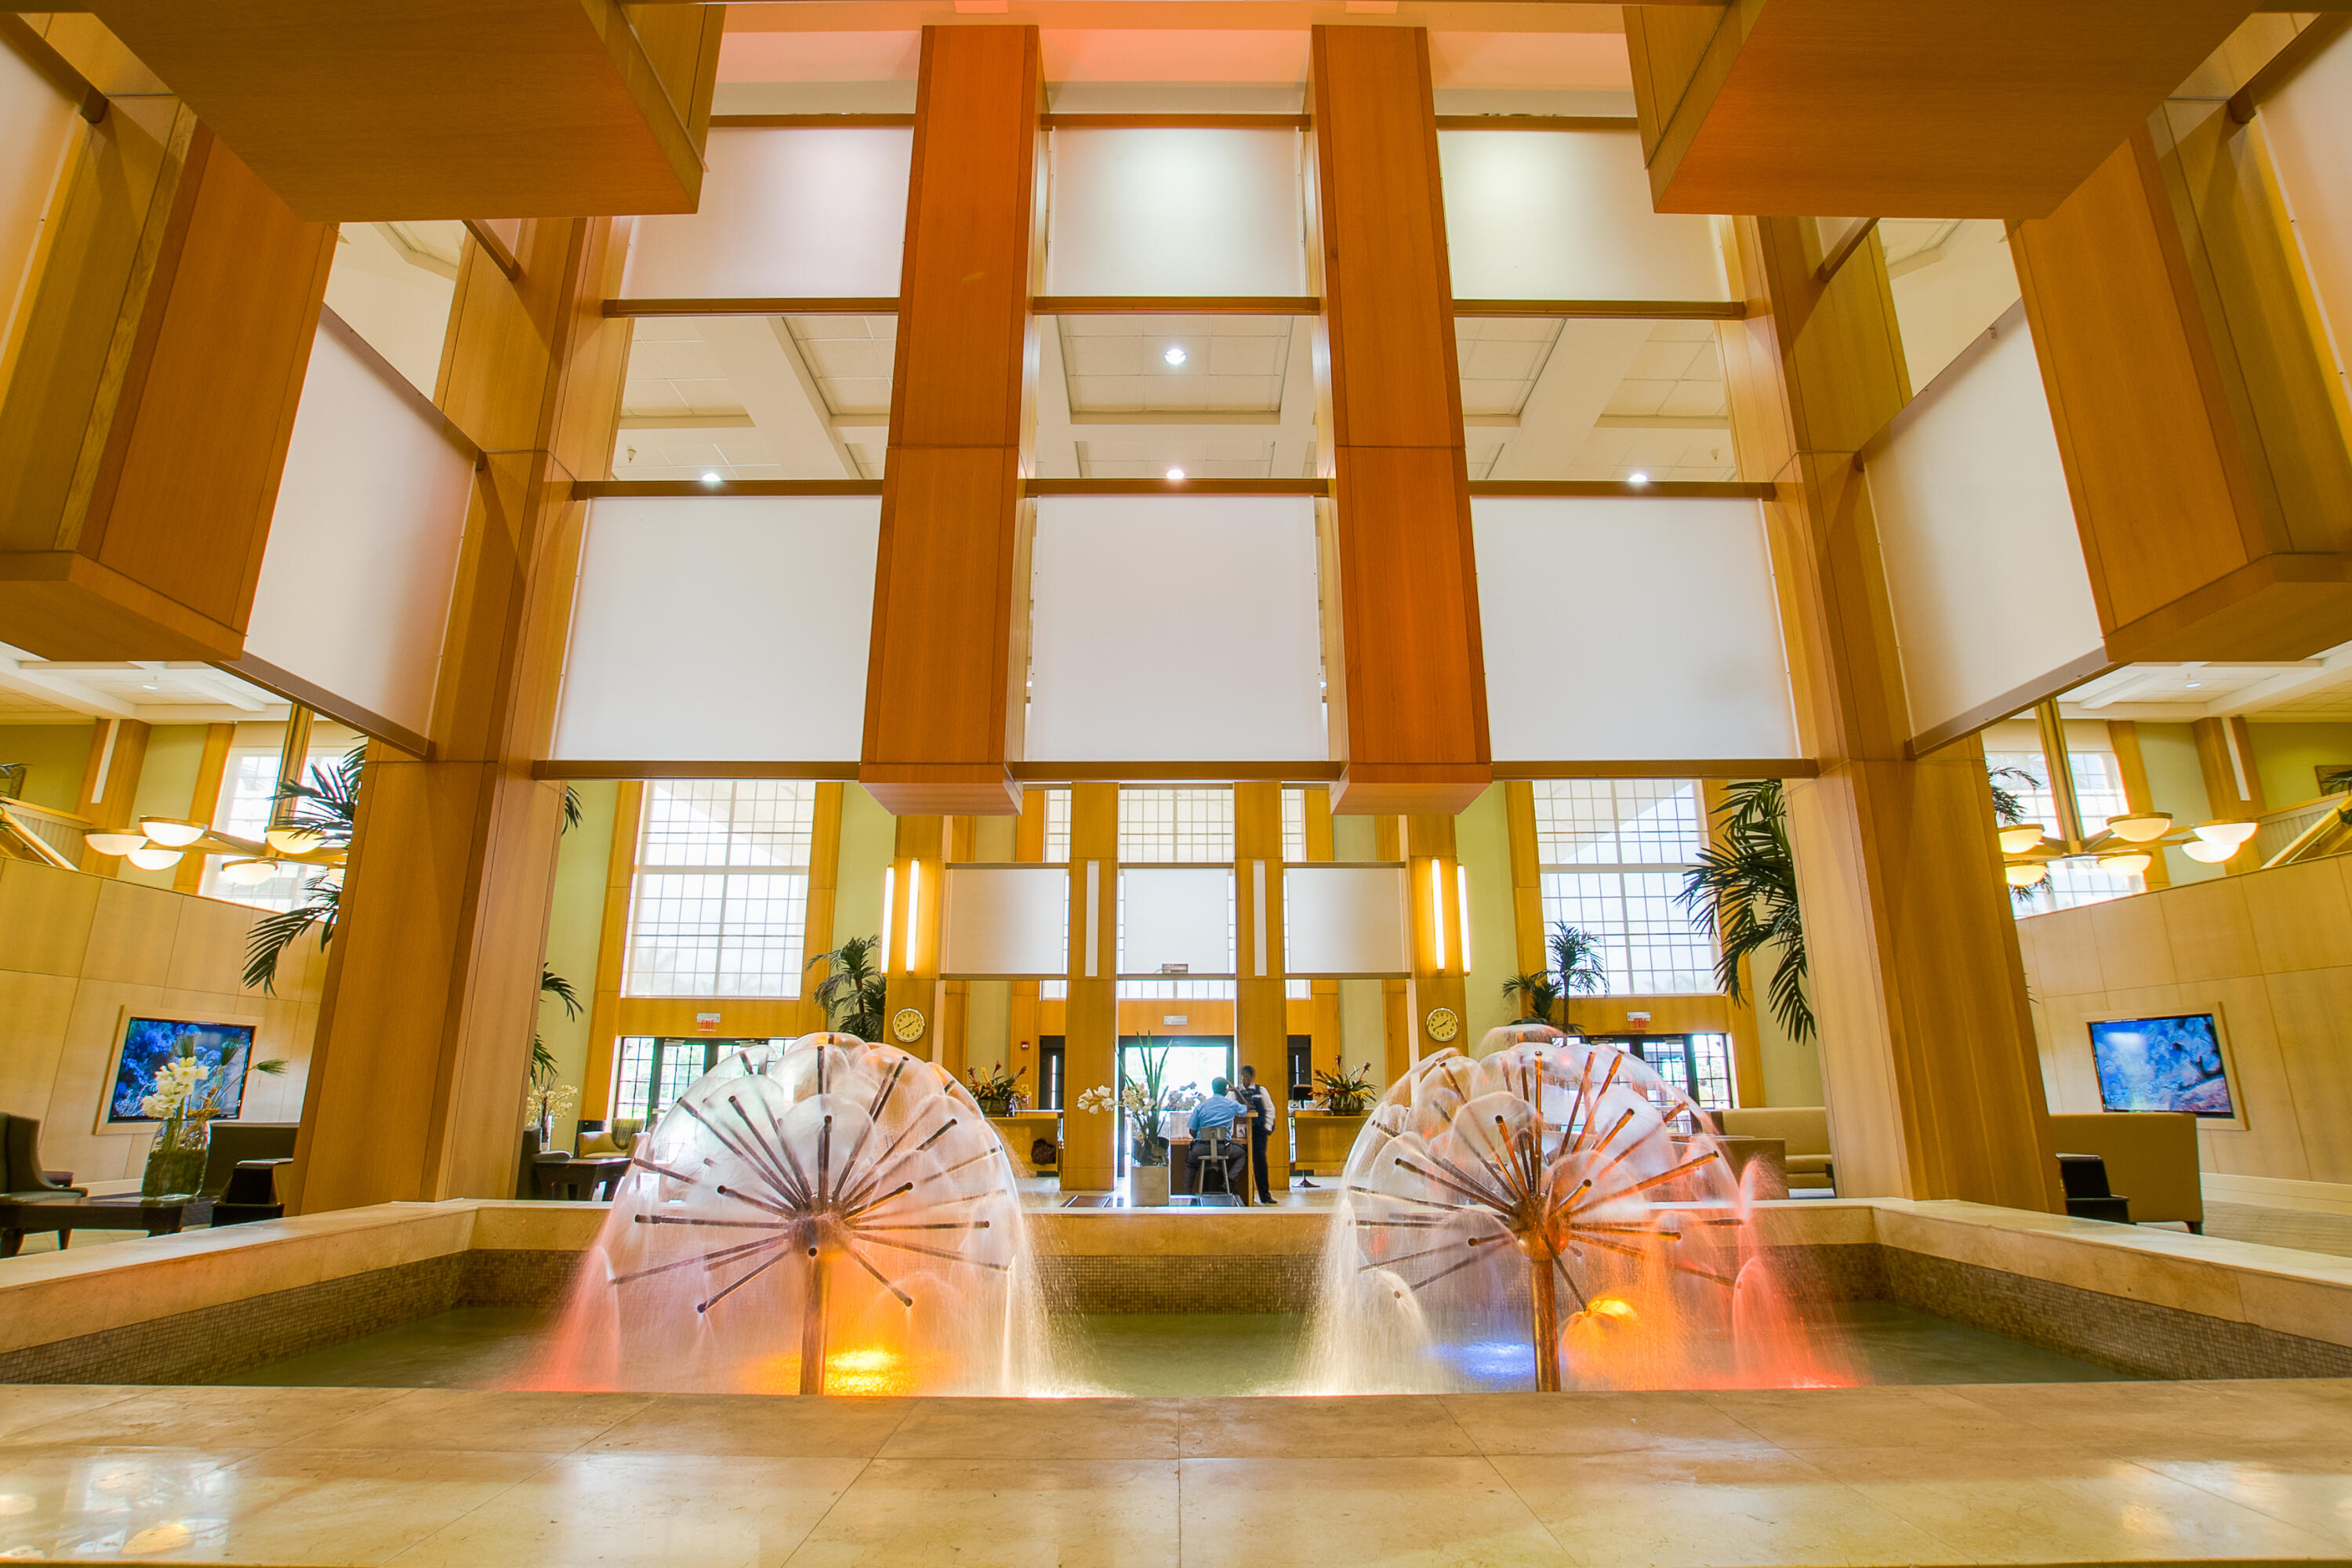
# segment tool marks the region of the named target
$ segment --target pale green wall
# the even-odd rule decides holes
[[[148,816],[185,818],[189,814],[201,765],[206,727],[202,725],[159,726],[152,730],[133,805],[132,822]],[[178,867],[145,872],[123,860],[116,872],[121,880],[165,889],[173,887]]]
[[[0,725],[0,763],[27,763],[27,774],[22,798],[30,804],[70,814],[78,805],[94,727],[89,723],[75,725]]]
[[[1777,946],[1757,955],[1749,964],[1757,994],[1749,998],[1756,1004],[1759,1052],[1764,1081],[1764,1103],[1772,1106],[1815,1106],[1826,1103],[1817,1039],[1794,1041],[1777,1021],[1762,993],[1779,959]]]
[[[2148,776],[2152,809],[2171,813],[2178,826],[2185,826],[2210,820],[2212,816],[2189,725],[2142,722],[2137,730],[2145,766]],[[2174,846],[2165,849],[2167,868],[2175,885],[2223,876],[2222,868],[2192,860]]]
[[[844,786],[841,841],[834,936],[835,946],[850,938],[878,936],[882,925],[884,873],[894,858],[896,820],[860,784],[849,784]]]
[[[559,1064],[560,1079],[576,1089],[583,1084],[590,1042],[590,1017],[601,942],[608,870],[619,785],[608,780],[574,783],[581,807],[581,824],[563,834],[560,847],[545,959],[548,968],[571,983],[583,1005],[578,1018],[567,1018],[562,1004],[551,995],[541,998],[538,1028]],[[558,1144],[568,1146],[573,1129],[559,1124]],[[602,1115],[602,1109],[590,1109],[588,1115]]]
[[[2267,722],[2250,719],[2248,726],[2255,763],[2267,806],[2274,812],[2317,798],[2316,768],[2352,766],[2352,723]]]
[[[1457,856],[1468,873],[1471,969],[1465,979],[1466,1010],[1463,1044],[1475,1047],[1487,1031],[1515,1020],[1517,1010],[1506,1001],[1501,989],[1505,979],[1517,971],[1505,787],[1499,784],[1490,786],[1456,820]]]

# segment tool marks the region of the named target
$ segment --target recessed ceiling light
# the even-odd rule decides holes
[[[1181,482],[1186,478],[1185,471],[1180,467],[1169,468],[1166,473],[1166,479],[1171,482]]]
[[[716,485],[722,482],[722,476],[715,471],[707,471],[701,475],[701,481],[708,485]]]
[[[2196,680],[2190,680],[2186,682],[2187,689],[2200,689],[2203,683]]]
[[[1628,483],[1634,486],[1645,486],[1649,482],[1649,476],[1644,472],[1636,471],[1628,476]]]
[[[1180,346],[1170,346],[1163,354],[1164,363],[1171,366],[1180,366],[1186,363],[1188,357],[1185,351]]]
[[[150,682],[143,685],[142,689],[152,691],[160,689],[160,686],[156,683]]]

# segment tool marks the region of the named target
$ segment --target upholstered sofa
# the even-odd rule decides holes
[[[2184,1222],[2193,1230],[2200,1230],[2204,1219],[2196,1117],[2177,1111],[2051,1115],[2054,1152],[2097,1155],[2105,1163],[2110,1192],[2127,1200],[2133,1223]]]
[[[1711,1113],[1718,1131],[1725,1135],[1780,1140],[1785,1144],[1784,1173],[1790,1189],[1834,1189],[1834,1176],[1826,1107],[1759,1107],[1727,1109]]]

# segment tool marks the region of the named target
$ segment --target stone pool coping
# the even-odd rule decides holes
[[[159,1380],[222,1375],[244,1354],[226,1341],[265,1342],[268,1324],[308,1323],[304,1346],[334,1342],[459,1304],[532,1304],[551,1300],[602,1223],[607,1205],[456,1200],[375,1206],[0,1260],[0,1381]],[[1814,1268],[1832,1297],[1890,1300],[2127,1371],[2171,1377],[2352,1375],[2352,1260],[2198,1236],[1954,1202],[1848,1198],[1760,1205],[1759,1227],[1766,1245]],[[1046,1210],[1029,1214],[1043,1275],[1087,1310],[1149,1310],[1171,1283],[1195,1285],[1205,1267],[1235,1288],[1234,1310],[1297,1310],[1304,1303],[1329,1220],[1328,1209],[1153,1211]]]

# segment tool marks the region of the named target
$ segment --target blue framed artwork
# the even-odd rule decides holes
[[[2244,1126],[2242,1113],[2236,1101],[2226,1047],[2217,1014],[2204,1013],[2092,1020],[2088,1025],[2103,1110],[2110,1112],[2169,1111],[2196,1115],[2207,1125]]]
[[[209,1095],[220,1119],[236,1119],[241,1112],[244,1089],[260,1019],[229,1016],[208,1019],[156,1016],[125,1008],[117,1034],[116,1049],[99,1129],[155,1121],[139,1108],[153,1089],[157,1069],[176,1052],[183,1040],[193,1043],[196,1057],[211,1069],[192,1096],[192,1103],[201,1103]]]

